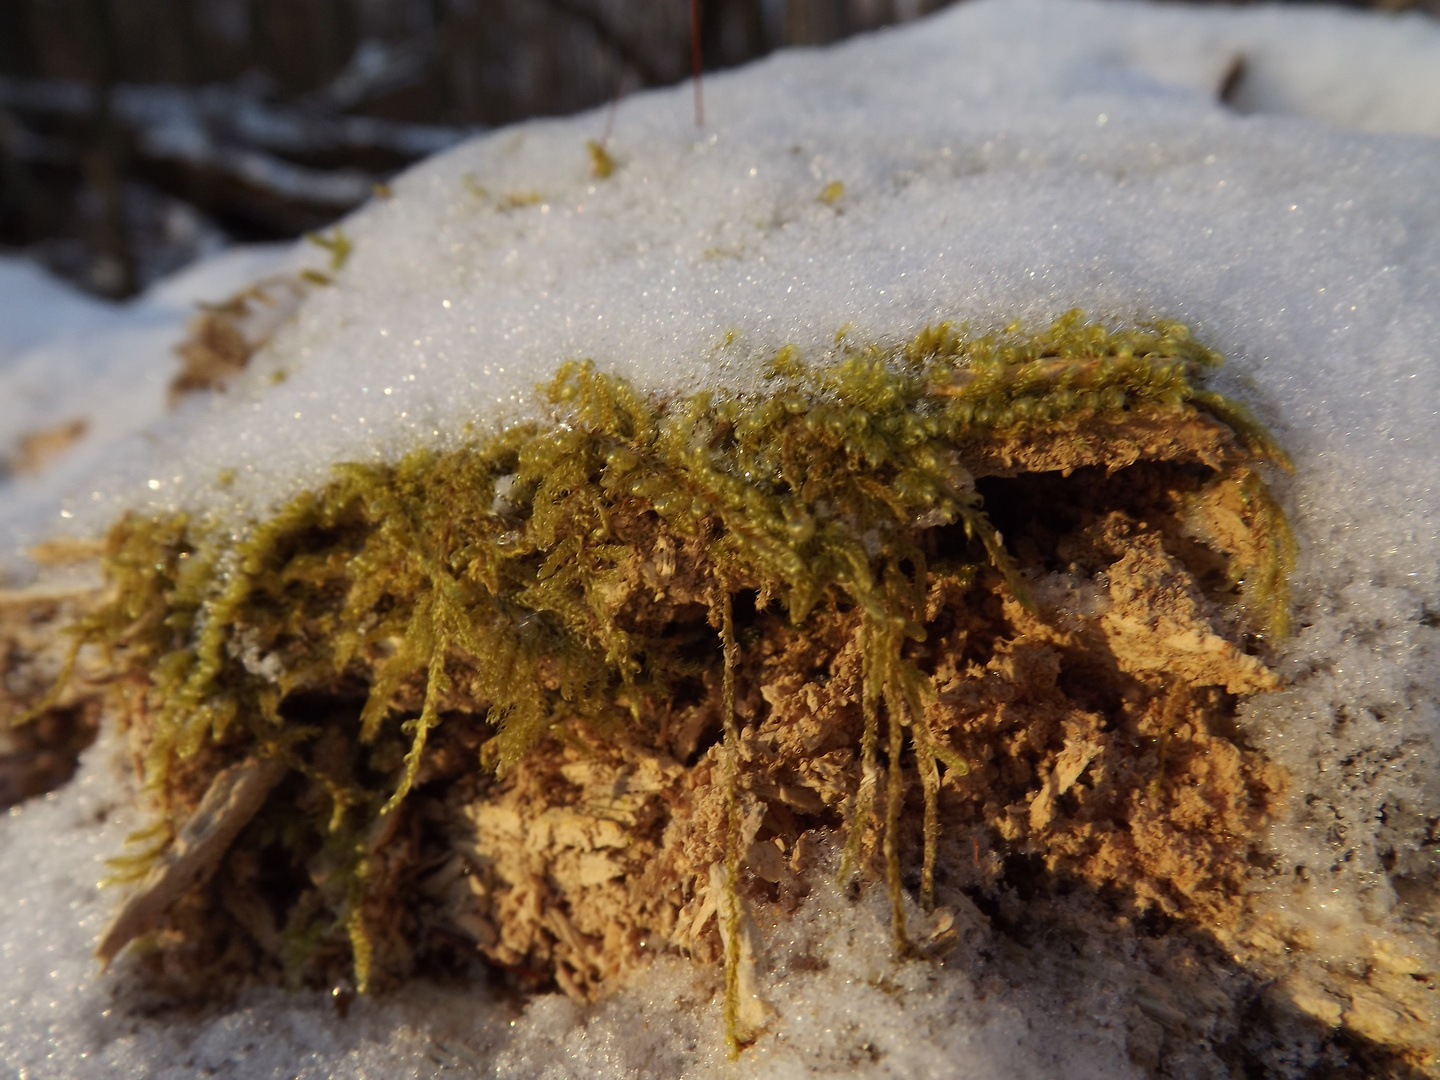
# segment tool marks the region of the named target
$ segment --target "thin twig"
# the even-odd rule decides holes
[[[599,142],[602,149],[606,147],[613,130],[614,121],[620,99],[624,92],[624,85],[621,78],[617,78],[614,91],[608,106],[603,130]]]

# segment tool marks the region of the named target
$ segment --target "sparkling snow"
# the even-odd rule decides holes
[[[45,475],[0,486],[0,537],[9,574],[24,581],[26,546],[56,532],[96,533],[123,508],[191,505],[243,522],[342,461],[392,456],[420,442],[446,444],[534,409],[533,388],[567,358],[588,357],[653,389],[752,384],[763,358],[788,341],[819,357],[836,339],[895,341],[942,317],[989,329],[1020,315],[1036,326],[1072,306],[1105,318],[1178,317],[1230,358],[1222,386],[1255,404],[1299,462],[1282,488],[1301,540],[1296,637],[1283,648],[1288,690],[1253,704],[1246,728],[1292,774],[1294,813],[1272,833],[1278,879],[1298,881],[1267,900],[1328,933],[1327,949],[1404,933],[1405,903],[1391,883],[1436,869],[1428,823],[1440,816],[1440,551],[1435,464],[1440,458],[1440,184],[1440,25],[1422,19],[1314,10],[1153,8],[1082,0],[974,0],[921,23],[821,51],[794,51],[705,82],[707,128],[694,129],[687,87],[626,98],[614,117],[614,176],[592,179],[584,141],[601,134],[603,114],[519,124],[419,165],[342,226],[355,252],[233,388],[164,411],[174,345],[195,299],[214,300],[277,268],[327,265],[322,249],[234,253],[181,275],[123,310],[64,296],[21,265],[0,263],[0,432],[5,440],[83,415],[91,434]],[[667,962],[591,1013],[552,997],[519,1008],[482,990],[418,986],[339,1016],[328,998],[267,991],[201,1015],[150,1019],[126,994],[123,969],[98,975],[88,950],[113,901],[93,885],[131,822],[110,743],[99,744],[66,790],[15,810],[0,830],[0,1057],[26,1076],[391,1076],[492,1071],[506,1077],[703,1075],[735,1071],[724,1062],[713,978]],[[963,969],[892,963],[882,912],[818,894],[791,926],[771,928],[771,993],[782,1020],[738,1067],[746,1075],[1123,1076],[1132,1072],[1113,1000],[1053,1000],[1040,988],[977,988]],[[800,949],[824,954],[826,971],[787,968]],[[845,188],[833,205],[817,197],[834,180]],[[1216,92],[1239,69],[1229,106]]]

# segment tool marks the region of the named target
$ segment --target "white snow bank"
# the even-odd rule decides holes
[[[1022,316],[1038,324],[1073,306],[1110,319],[1178,317],[1231,358],[1224,388],[1253,402],[1296,456],[1299,472],[1283,489],[1301,541],[1296,638],[1283,647],[1288,690],[1255,705],[1246,726],[1292,774],[1295,815],[1274,831],[1266,901],[1333,933],[1332,948],[1384,937],[1416,950],[1412,885],[1438,869],[1430,823],[1439,817],[1440,543],[1437,514],[1440,307],[1440,28],[1423,20],[1309,10],[1194,10],[1058,0],[975,0],[921,23],[823,51],[795,51],[706,82],[707,129],[693,129],[687,87],[622,102],[610,148],[620,166],[609,180],[591,178],[585,143],[603,128],[600,114],[520,125],[462,146],[413,170],[343,226],[355,249],[333,288],[320,289],[238,385],[160,415],[181,310],[139,307],[103,335],[40,347],[0,374],[0,404],[32,386],[0,431],[37,427],[83,400],[128,416],[40,481],[0,488],[0,523],[12,552],[61,528],[98,531],[124,507],[206,506],[241,521],[347,460],[392,456],[420,442],[444,444],[533,408],[533,387],[566,358],[588,357],[653,389],[752,384],[763,358],[788,341],[819,357],[844,327],[851,340],[901,341],[932,319],[968,319],[979,330]],[[483,992],[415,989],[335,1019],[328,1002],[271,994],[186,1022],[139,1019],[114,977],[96,977],[86,948],[110,902],[92,889],[96,854],[117,849],[121,810],[95,823],[96,800],[116,802],[100,751],[66,793],[16,812],[0,831],[4,965],[0,967],[0,1056],[42,1076],[136,1075],[163,1067],[243,1078],[295,1071],[342,1076],[430,1074],[441,1066],[515,1076],[703,1075],[720,1068],[718,1014],[699,975],[668,964],[589,1016],[544,998],[516,1022]],[[825,898],[776,939],[778,1031],[744,1058],[739,1073],[792,1076],[810,1067],[872,1075],[1125,1075],[1119,1004],[1100,992],[1059,1002],[1037,988],[976,991],[963,971],[894,965],[864,916]],[[789,934],[834,951],[827,971],[788,970]],[[1228,109],[1215,93],[1237,54],[1247,65]],[[323,267],[325,253],[305,246],[293,258]],[[817,198],[835,180],[845,191],[833,205]]]
[[[1130,20],[1115,11],[1090,19],[1076,6],[1041,31],[1045,37],[1071,35],[1077,54],[1066,72],[1072,88],[1134,85],[1140,78],[1210,96],[1224,91],[1227,104],[1241,113],[1311,117],[1367,131],[1440,135],[1440,24],[1418,12],[1386,16],[1320,8],[1299,12],[1283,7],[1250,7],[1217,14],[1175,5],[1152,11],[1145,19]]]
[[[110,305],[82,294],[47,273],[32,261],[4,255],[0,260],[0,370],[6,369],[17,359],[58,332],[90,330],[103,324],[111,314]]]
[[[54,511],[56,489],[77,491],[105,472],[116,445],[145,445],[152,429],[165,424],[168,387],[178,367],[173,350],[200,303],[221,302],[257,278],[280,272],[295,261],[289,244],[236,246],[163,280],[129,303],[118,304],[92,299],[19,259],[0,260],[0,461],[14,454],[21,438],[76,422],[84,423],[85,435],[40,477],[16,477],[0,490],[1,515],[46,521]]]

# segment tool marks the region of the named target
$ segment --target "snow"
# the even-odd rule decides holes
[[[112,313],[104,302],[81,295],[31,262],[16,257],[0,257],[0,370],[8,368],[18,359],[55,334],[59,327],[72,331],[89,331],[104,324]]]
[[[103,470],[115,444],[147,439],[149,431],[164,423],[169,382],[177,370],[173,351],[198,304],[223,301],[250,282],[280,272],[294,260],[288,244],[237,246],[160,281],[131,303],[119,305],[86,297],[27,263],[10,258],[0,263],[0,460],[14,452],[17,439],[80,419],[89,425],[85,439],[41,478],[13,477],[1,497],[6,515],[52,514],[56,487],[84,485]]]
[[[0,524],[9,572],[24,580],[28,544],[61,531],[97,532],[124,507],[200,507],[242,523],[342,461],[393,456],[418,443],[446,445],[535,409],[533,390],[564,358],[587,357],[654,390],[753,385],[763,359],[787,341],[818,358],[836,339],[895,341],[942,317],[988,329],[1018,316],[1038,324],[1073,306],[1107,318],[1178,317],[1230,358],[1222,388],[1254,403],[1298,460],[1281,489],[1301,540],[1296,633],[1281,657],[1288,689],[1251,705],[1246,731],[1291,773],[1294,812],[1270,837],[1276,877],[1266,903],[1324,932],[1316,939],[1341,958],[1380,943],[1417,950],[1401,885],[1437,870],[1429,822],[1440,816],[1440,536],[1434,463],[1440,455],[1440,370],[1429,358],[1440,327],[1440,26],[1421,18],[1293,8],[1193,9],[1072,0],[974,0],[923,22],[823,51],[793,51],[705,82],[707,128],[693,128],[688,87],[626,98],[614,117],[612,178],[591,178],[585,140],[600,136],[603,113],[519,125],[467,143],[412,170],[342,226],[355,251],[234,387],[164,411],[174,346],[194,298],[216,299],[266,272],[328,263],[321,249],[224,255],[118,311],[66,298],[13,262],[0,267],[0,430],[9,438],[85,415],[92,432],[45,476],[0,487]],[[327,998],[266,991],[197,1017],[148,1019],[125,996],[124,973],[96,974],[88,950],[112,902],[92,885],[131,822],[109,744],[98,745],[69,789],[14,811],[0,830],[2,905],[0,1056],[33,1076],[186,1075],[432,1075],[444,1069],[511,1076],[699,1076],[724,1071],[713,977],[667,962],[588,1014],[555,997],[519,1007],[482,989],[424,986],[354,1007],[343,1022]],[[739,1074],[795,1077],[810,1068],[867,1075],[1130,1075],[1119,1009],[1105,982],[1067,999],[1039,978],[980,988],[961,966],[931,967],[890,961],[883,912],[820,894],[789,926],[769,928],[779,1029],[740,1062]],[[786,966],[809,949],[828,959],[823,971]],[[1226,106],[1216,96],[1240,56],[1244,68]],[[816,196],[835,180],[845,191],[833,207]]]

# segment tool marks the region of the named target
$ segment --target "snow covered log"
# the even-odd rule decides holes
[[[425,488],[421,463],[457,460],[529,434],[606,431],[684,408],[737,425],[784,398],[774,387],[818,373],[796,416],[857,403],[829,374],[871,364],[873,416],[899,399],[912,416],[960,403],[1011,319],[1040,328],[1073,306],[1103,318],[1090,351],[1022,340],[1001,360],[1000,434],[1064,418],[1034,410],[1090,371],[1120,371],[1100,362],[1176,364],[1172,397],[1140,394],[1139,372],[1093,393],[1090,417],[1143,425],[1145,406],[1202,412],[1218,423],[1191,457],[1150,454],[1195,486],[1156,484],[1153,472],[1125,507],[1101,492],[1148,456],[1132,434],[1124,454],[1093,430],[1084,462],[1036,455],[1029,480],[1014,467],[1026,443],[952,462],[935,528],[983,505],[1009,547],[974,519],[974,576],[953,612],[973,610],[1009,628],[973,677],[957,670],[953,707],[971,688],[994,748],[1019,703],[1057,686],[1063,697],[1104,682],[1055,660],[1058,631],[1107,643],[1187,640],[1231,669],[1183,696],[1116,691],[1088,725],[1046,728],[1033,752],[1013,745],[989,759],[946,733],[945,786],[985,781],[990,759],[1017,792],[946,833],[944,788],[929,828],[925,744],[866,732],[864,678],[838,664],[843,647],[791,681],[751,679],[749,650],[793,632],[780,625],[740,635],[718,693],[753,711],[706,754],[761,760],[767,718],[856,705],[855,743],[875,766],[838,770],[832,837],[841,832],[868,779],[888,826],[876,832],[877,887],[850,899],[824,874],[825,836],[787,835],[778,809],[823,816],[823,790],[763,772],[727,795],[759,918],[712,947],[751,950],[753,991],[769,1003],[740,1069],[963,1074],[1225,1075],[1233,1067],[1300,1076],[1326,1060],[1380,1075],[1432,1068],[1436,793],[1434,618],[1440,589],[1429,473],[1436,374],[1420,344],[1433,337],[1434,312],[1419,300],[1440,270],[1432,137],[1360,134],[1310,119],[1243,117],[1216,100],[1238,54],[1252,89],[1230,100],[1283,107],[1286,87],[1324,83],[1318,62],[1288,75],[1291,52],[1307,41],[1364,70],[1367,56],[1386,58],[1364,90],[1315,97],[1333,122],[1390,127],[1424,120],[1393,102],[1431,77],[1435,32],[1322,13],[1199,13],[1089,4],[978,5],[826,53],[794,53],[713,82],[711,129],[691,129],[682,94],[627,101],[605,150],[616,167],[599,178],[587,145],[601,118],[523,125],[443,155],[408,174],[331,238],[350,251],[344,264],[303,247],[291,259],[326,281],[223,389],[192,394],[160,418],[173,361],[158,350],[113,358],[156,387],[144,431],[94,428],[41,476],[12,480],[3,511],[20,549],[71,529],[95,537],[127,512],[139,542],[131,570],[173,578],[148,623],[150,591],[123,591],[107,626],[140,620],[121,652],[164,623],[171,664],[126,670],[157,717],[178,688],[177,772],[150,793],[184,806],[204,804],[229,736],[265,730],[261,684],[276,685],[275,715],[335,657],[286,650],[261,615],[323,621],[339,604],[330,570],[361,580],[335,530],[399,520],[383,500]],[[68,1017],[94,1017],[57,1036],[73,1075],[90,1062],[199,1064],[248,1076],[307,1053],[314,1069],[357,1072],[428,1054],[433,1060],[520,1076],[571,1070],[702,1073],[725,1053],[715,969],[660,956],[587,1012],[543,995],[514,1027],[490,989],[417,984],[330,1016],[316,993],[253,989],[201,1019],[131,1019],[192,970],[183,917],[98,979],[85,952],[112,903],[91,888],[86,862],[137,821],[102,739],[79,779],[47,802],[16,810],[5,829],[6,876],[16,883],[12,925],[28,920],[49,934],[51,953],[19,954],[7,977],[13,998],[60,978],[75,987],[50,998]],[[475,814],[472,845],[495,880],[446,863],[426,867],[439,906],[538,872],[504,847],[512,828],[550,821],[548,875],[597,890],[637,872],[588,808],[603,789],[646,813],[648,748],[563,745],[531,781],[530,794]],[[1163,891],[1074,872],[1083,859],[1141,872],[1104,848],[1051,850],[1032,842],[1055,829],[1084,824],[1124,743],[1152,757],[1128,786],[1154,802],[1161,838],[1184,816],[1230,836]],[[348,659],[369,655],[371,688],[395,676],[370,716],[403,734],[387,800],[444,778],[443,753],[478,763],[494,727],[440,742],[458,710],[407,633],[353,627]],[[1273,615],[1242,602],[1261,565],[1246,548],[1283,549],[1260,488],[1232,505],[1208,485],[1246,455],[1275,457],[1230,399],[1260,414],[1295,460],[1294,478],[1269,474],[1299,542],[1286,641],[1256,642]],[[259,880],[272,871],[243,858],[215,872],[239,970],[245,949],[265,953],[265,916],[224,884]],[[1192,340],[1162,333],[1128,354],[1105,350],[1148,320],[1179,320],[1230,359],[1213,384],[1194,382]],[[511,494],[527,506],[565,457],[507,464],[477,489],[503,520]],[[884,473],[871,524],[932,526],[902,470]],[[574,959],[598,955],[571,911],[541,908],[532,938]],[[742,916],[723,873],[695,874],[693,932]],[[636,580],[692,567],[683,537],[650,534]],[[37,1007],[5,1019],[10,1056],[38,1063],[47,1036]],[[463,644],[432,576],[406,626]],[[1202,620],[1159,635],[1181,608],[1145,609],[1156,580],[1174,581]],[[1036,527],[1028,507],[1073,508],[1092,549]],[[283,749],[295,755],[297,783],[333,781],[304,733]],[[89,416],[104,406],[82,385],[57,388],[54,415]],[[767,611],[753,562],[739,583],[755,594],[730,618],[754,630]],[[1179,653],[1133,669],[1136,682],[1159,686],[1192,665]],[[1210,560],[1211,596],[1195,548],[1217,553],[1218,521],[1241,522],[1229,559]],[[229,707],[204,680],[254,680],[254,702]],[[908,808],[882,762],[917,762]],[[879,692],[894,716],[918,713],[899,678]],[[1195,916],[1200,880],[1234,917]],[[937,353],[922,346],[949,319],[971,323]],[[535,390],[566,361],[592,361],[556,384],[557,401]],[[896,955],[895,926],[943,960]],[[287,1036],[258,1048],[249,1033],[286,1016]],[[927,836],[942,909],[926,914]],[[556,796],[575,792],[561,840],[550,819]],[[597,981],[584,965],[563,961],[576,996]],[[798,544],[817,523],[776,507]],[[803,567],[775,591],[794,614]],[[731,606],[697,594],[701,627]],[[1236,813],[1221,814],[1213,797],[1228,776]],[[767,803],[751,835],[742,792]],[[577,371],[612,396],[572,394]],[[1174,492],[1173,513],[1145,501],[1144,490]],[[420,514],[443,525],[463,499]],[[1124,818],[1133,845],[1153,826]]]

